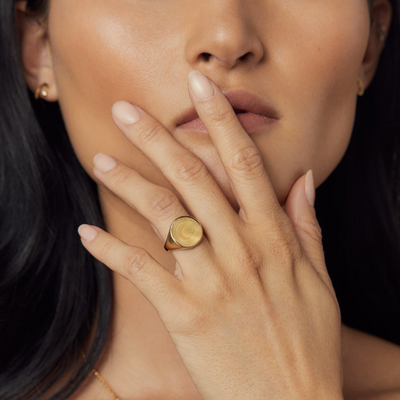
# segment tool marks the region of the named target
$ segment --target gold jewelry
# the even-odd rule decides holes
[[[177,250],[190,249],[196,247],[201,241],[203,237],[203,230],[201,225],[194,217],[186,216],[182,216],[175,219],[172,223],[169,230],[168,236],[165,242],[164,246],[165,250]]]
[[[364,93],[364,86],[363,82],[359,77],[357,82],[358,82],[359,89],[358,94],[360,96],[362,96]]]
[[[93,367],[92,371],[96,377],[109,392],[112,396],[113,396],[114,400],[120,400],[120,398],[116,396],[116,395],[107,382],[101,374],[94,368]],[[86,361],[86,356],[84,352],[82,350],[81,352],[82,356]]]
[[[386,38],[387,28],[384,24],[380,24],[379,27],[379,35],[378,37],[381,42],[385,42]]]
[[[38,99],[40,95],[42,97],[46,97],[48,96],[49,86],[47,83],[44,83],[40,85],[36,88],[35,95],[35,99]]]

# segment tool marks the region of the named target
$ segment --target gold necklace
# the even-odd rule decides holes
[[[116,395],[107,382],[103,376],[94,368],[93,367],[92,371],[96,377],[109,392],[112,396],[113,396],[114,400],[120,400],[120,398],[116,396]],[[86,356],[84,352],[82,351],[81,350],[82,356],[86,361]]]

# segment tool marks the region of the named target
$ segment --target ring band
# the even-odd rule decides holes
[[[179,250],[190,249],[195,247],[201,243],[203,236],[203,230],[201,225],[194,217],[186,216],[182,216],[175,219],[172,223],[169,230],[168,236],[165,242],[164,246],[165,250]]]

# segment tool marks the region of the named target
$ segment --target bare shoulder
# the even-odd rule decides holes
[[[383,339],[342,324],[342,348],[344,379],[344,394],[346,400],[360,399],[367,400],[400,400],[400,346]]]
[[[374,394],[369,397],[365,398],[361,398],[357,400],[400,400],[400,391],[395,391],[397,392],[392,392],[384,393]]]

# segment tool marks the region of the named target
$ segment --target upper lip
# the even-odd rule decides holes
[[[244,90],[237,90],[225,91],[221,90],[230,103],[235,111],[243,111],[263,115],[273,119],[279,119],[278,113],[268,101],[257,95]],[[184,111],[176,121],[176,126],[184,124],[198,118],[198,114],[195,108],[192,106],[184,110]]]

